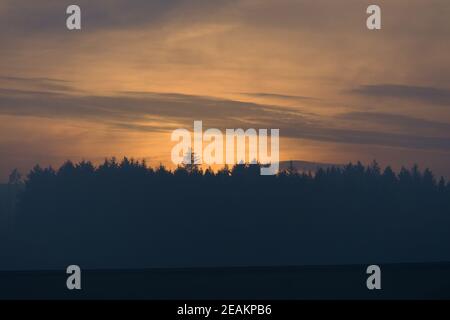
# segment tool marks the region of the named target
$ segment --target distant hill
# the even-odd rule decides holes
[[[319,168],[326,169],[334,166],[335,167],[342,167],[345,165],[341,164],[324,163],[316,162],[311,162],[299,160],[292,160],[293,165],[296,170],[300,172],[309,172],[313,173],[317,171]],[[281,161],[280,164],[280,170],[287,169],[290,165],[290,161]]]

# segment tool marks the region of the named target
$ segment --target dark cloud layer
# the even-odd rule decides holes
[[[0,116],[4,119],[0,151],[11,154],[9,164],[0,158],[0,167],[11,167],[17,160],[44,157],[110,154],[115,148],[134,154],[144,150],[159,156],[166,151],[165,134],[177,126],[191,128],[193,120],[204,120],[204,127],[229,128],[280,128],[282,138],[293,138],[283,157],[305,157],[315,161],[356,160],[371,157],[401,165],[420,154],[431,161],[426,164],[446,166],[450,147],[449,139],[450,73],[448,34],[450,30],[450,2],[446,0],[378,0],[383,16],[382,30],[375,32],[368,31],[365,24],[367,6],[373,2],[366,0],[99,0],[80,0],[76,2],[82,9],[82,31],[69,32],[65,25],[67,6],[75,3],[67,0],[0,0]],[[145,143],[116,142],[121,139],[143,139]],[[64,147],[67,138],[69,146],[79,146],[74,151]],[[312,146],[308,151],[304,147],[304,142]],[[160,92],[182,92],[191,94],[165,93]],[[390,158],[394,149],[398,156]],[[108,148],[97,152],[99,146]],[[347,149],[355,150],[351,156]]]
[[[0,83],[6,84],[11,86],[20,88],[20,87],[29,89],[32,88],[39,90],[60,91],[75,91],[70,81],[59,79],[48,78],[42,77],[36,77],[28,78],[24,77],[2,76],[0,79]]]
[[[205,126],[223,129],[228,128],[280,128],[283,137],[299,138],[320,141],[357,144],[363,144],[424,149],[433,149],[450,151],[450,137],[422,136],[416,135],[358,130],[334,127],[322,119],[309,119],[299,112],[272,106],[206,97],[177,94],[128,92],[109,96],[93,96],[0,89],[0,114],[22,116],[80,119],[105,123],[113,127],[146,132],[172,131],[174,121],[191,129],[193,120],[203,120]],[[436,124],[429,121],[393,115],[377,114],[349,113],[340,117],[346,119],[376,119],[407,126],[423,127],[434,125],[446,131],[450,125],[443,123]],[[145,125],[141,121],[159,119],[157,124]]]
[[[164,23],[173,18],[174,10],[181,8],[187,13],[183,16],[175,15],[180,23],[186,20],[194,20],[206,12],[218,10],[221,6],[233,4],[235,0],[228,1],[186,0],[88,0],[69,1],[65,0],[60,1],[42,0],[32,6],[29,1],[3,0],[4,2],[0,8],[0,16],[8,19],[0,19],[0,34],[5,36],[9,33],[15,34],[22,33],[33,34],[44,33],[48,35],[59,33],[66,34],[65,23],[67,18],[66,9],[69,5],[76,4],[82,9],[82,27],[91,32],[105,30],[122,30],[149,27],[163,27]]]
[[[450,124],[444,122],[434,121],[408,116],[397,114],[382,113],[372,112],[349,112],[337,116],[338,119],[343,119],[353,121],[357,121],[370,122],[374,123],[391,125],[396,127],[405,129],[413,131],[428,130],[432,130],[450,135]]]
[[[422,102],[440,105],[450,105],[450,89],[431,87],[415,86],[391,84],[379,84],[375,85],[364,85],[352,90],[353,93],[366,96],[379,97],[386,97],[406,99],[414,100]]]
[[[317,100],[317,98],[305,96],[301,96],[287,95],[272,93],[238,93],[241,95],[256,98],[262,98],[277,99],[290,100],[294,101],[311,100]]]

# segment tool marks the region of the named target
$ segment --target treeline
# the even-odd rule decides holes
[[[56,265],[75,260],[94,266],[110,266],[131,267],[138,266],[257,265],[359,262],[378,258],[384,261],[425,261],[450,259],[450,185],[442,178],[437,180],[429,169],[422,171],[416,166],[396,173],[389,167],[382,170],[376,162],[366,167],[360,163],[318,170],[314,173],[298,173],[293,166],[275,176],[260,176],[260,165],[241,164],[215,172],[211,169],[203,170],[195,165],[186,165],[171,171],[162,166],[151,168],[146,163],[125,158],[119,162],[110,158],[98,167],[87,161],[77,163],[67,162],[58,169],[35,167],[27,176],[24,189],[19,198],[15,223],[14,242],[22,256],[14,256],[18,262],[24,257],[35,263]]]
[[[142,201],[151,201],[154,205],[168,197],[196,200],[196,195],[210,194],[215,197],[220,194],[224,196],[235,194],[245,186],[247,196],[261,192],[280,195],[287,201],[294,201],[298,200],[284,196],[302,193],[322,198],[326,194],[333,197],[351,191],[355,201],[362,199],[358,195],[374,199],[381,196],[409,198],[409,202],[416,200],[424,200],[428,197],[446,197],[450,191],[450,184],[442,177],[437,181],[432,172],[428,168],[421,172],[416,164],[411,170],[403,167],[397,175],[389,166],[382,170],[375,161],[366,167],[360,163],[324,169],[320,168],[315,172],[298,172],[292,164],[276,176],[260,176],[260,164],[238,164],[230,168],[226,166],[216,172],[209,168],[205,170],[194,164],[186,164],[172,171],[167,169],[162,165],[156,168],[148,167],[145,161],[141,162],[126,158],[119,162],[112,158],[97,167],[87,161],[76,163],[68,161],[57,170],[37,166],[30,171],[25,182],[25,189],[20,198],[20,207],[22,214],[42,207],[63,205],[77,199],[98,202],[117,194],[128,205],[132,205],[128,200],[141,204]],[[203,196],[197,205],[202,205],[211,199]],[[163,193],[164,197],[154,197],[155,193]],[[139,199],[139,195],[151,196]],[[19,183],[16,178],[14,183]],[[50,196],[54,201],[49,201]],[[253,189],[248,189],[250,185]]]
[[[57,171],[51,167],[41,168],[38,164],[31,170],[24,182],[15,168],[10,176],[10,184],[20,184],[25,182],[28,191],[42,184],[64,183],[64,184],[100,182],[125,182],[140,183],[153,179],[162,182],[167,179],[171,183],[178,179],[189,178],[190,181],[229,180],[246,178],[248,180],[259,180],[307,182],[328,185],[340,182],[348,186],[356,183],[372,187],[382,184],[386,186],[401,186],[410,189],[427,189],[442,192],[448,191],[450,184],[441,176],[438,182],[429,168],[422,172],[416,164],[410,169],[403,167],[397,175],[389,166],[382,170],[376,161],[366,167],[360,162],[343,166],[333,166],[325,169],[318,167],[316,172],[298,172],[291,162],[288,168],[283,170],[277,175],[273,177],[260,177],[260,164],[236,164],[231,169],[226,165],[221,169],[215,172],[210,168],[204,170],[197,164],[185,164],[172,171],[161,165],[155,168],[147,166],[145,160],[138,161],[124,157],[119,163],[115,158],[105,159],[104,163],[95,167],[89,160],[76,163],[67,160]]]

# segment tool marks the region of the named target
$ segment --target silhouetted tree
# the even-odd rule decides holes
[[[10,185],[19,185],[23,183],[22,179],[22,175],[20,173],[17,168],[15,169],[13,169],[9,176],[8,183]]]
[[[177,255],[171,252],[177,247],[192,253],[200,247],[204,252],[231,251],[251,243],[260,250],[264,247],[291,252],[306,241],[311,246],[317,245],[312,239],[320,239],[324,243],[337,243],[341,247],[352,246],[355,240],[368,244],[375,239],[379,241],[404,239],[431,239],[437,243],[446,243],[450,219],[450,185],[442,177],[437,185],[432,172],[426,168],[422,173],[417,166],[410,170],[402,168],[397,176],[390,166],[382,170],[375,161],[366,167],[360,163],[318,169],[315,173],[297,174],[293,167],[275,176],[260,176],[261,164],[236,164],[231,169],[226,165],[215,173],[210,167],[204,172],[196,166],[181,166],[172,171],[161,165],[153,169],[142,162],[126,158],[119,161],[111,157],[96,167],[89,161],[74,163],[67,161],[57,170],[35,166],[28,174],[18,202],[15,236],[35,252],[44,252],[56,259],[77,253],[74,259],[87,256],[92,258],[101,255],[102,260],[120,256],[123,261],[145,260],[155,256],[170,258]],[[427,238],[425,236],[431,225],[436,233]],[[381,246],[384,250],[391,247],[384,241]],[[245,255],[252,254],[251,246],[246,248]],[[153,245],[158,247],[157,252],[148,248]],[[192,152],[191,161],[196,158]]]

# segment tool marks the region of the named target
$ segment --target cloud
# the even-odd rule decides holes
[[[406,148],[412,149],[437,150],[450,151],[450,138],[432,137],[376,131],[368,131],[347,129],[333,128],[300,126],[298,127],[286,127],[281,131],[286,135],[299,138],[316,140],[319,141],[343,143],[350,144],[371,145]]]
[[[59,79],[40,77],[28,77],[6,76],[2,76],[0,79],[0,83],[3,85],[13,86],[14,87],[25,88],[28,90],[33,89],[37,90],[60,91],[75,91],[75,89],[72,85],[70,81]]]
[[[87,31],[116,30],[122,30],[152,26],[161,26],[169,20],[177,18],[182,21],[187,20],[197,19],[206,13],[214,11],[225,5],[217,1],[187,0],[99,0],[94,1],[86,0],[79,0],[75,3],[81,8],[82,18],[82,25]],[[4,31],[13,32],[66,34],[65,21],[67,17],[66,8],[74,2],[62,0],[63,1],[42,0],[34,5],[28,1],[20,0],[5,0],[0,11],[0,26]],[[225,4],[229,5],[238,1],[232,0]],[[182,11],[189,16],[180,15],[178,11]]]
[[[420,86],[401,85],[393,84],[379,84],[375,85],[364,85],[350,91],[355,94],[371,97],[384,97],[405,99],[414,100],[422,102],[440,105],[450,105],[450,89]]]
[[[388,125],[394,127],[416,132],[425,130],[443,134],[450,135],[450,123],[428,120],[404,115],[376,112],[348,112],[336,116],[337,119],[349,120],[352,121],[359,121],[367,123],[374,123],[382,125]]]
[[[98,155],[98,149],[108,146],[107,154],[114,154],[114,148],[132,154],[146,149],[151,139],[165,136],[161,146],[150,148],[157,155],[166,150],[167,138],[165,134],[177,126],[191,128],[193,120],[203,120],[205,127],[227,128],[248,127],[281,129],[282,137],[299,139],[285,152],[306,157],[310,160],[331,161],[351,157],[344,147],[359,151],[353,158],[376,157],[381,158],[393,150],[399,154],[410,148],[408,155],[394,160],[398,163],[408,161],[413,153],[433,154],[433,161],[446,164],[440,154],[448,152],[448,109],[429,106],[449,104],[450,73],[448,36],[450,29],[450,2],[446,0],[379,0],[383,13],[383,28],[381,32],[368,32],[365,25],[367,1],[355,0],[233,0],[221,1],[197,0],[78,0],[82,10],[82,32],[70,32],[65,28],[66,7],[74,2],[47,0],[1,0],[0,5],[0,67],[3,76],[0,80],[0,116],[9,122],[9,130],[3,129],[0,143],[16,137],[16,149],[25,148],[20,138],[46,136],[61,135],[62,142],[68,130],[63,124],[87,126],[86,132],[76,144],[74,135],[67,148],[57,145],[69,155]],[[145,144],[117,143],[118,136],[145,140]],[[24,122],[29,126],[34,120],[35,125],[29,135],[23,135]],[[399,115],[390,115],[394,103],[400,105]],[[388,146],[378,153],[374,153],[375,145]],[[1,144],[0,151],[10,150],[11,144]],[[95,146],[91,136],[103,136]],[[69,150],[78,143],[84,144],[77,151]],[[58,153],[57,147],[43,154]],[[312,146],[306,152],[304,142]],[[428,152],[432,148],[443,152]]]
[[[281,136],[285,137],[351,144],[363,144],[400,147],[408,148],[450,150],[450,138],[354,129],[330,126],[330,119],[317,116],[313,117],[286,108],[210,97],[171,93],[137,92],[118,93],[109,96],[79,95],[12,90],[2,89],[0,93],[0,114],[8,115],[42,117],[46,118],[79,119],[108,125],[113,128],[142,132],[168,132],[177,127],[191,128],[194,120],[202,120],[205,127],[212,127],[221,129],[232,128],[280,128]],[[341,116],[341,118],[382,118],[401,123],[427,125],[416,119],[383,115],[367,115],[355,113]],[[440,124],[440,128],[447,128],[444,124]]]
[[[305,96],[287,95],[272,93],[238,93],[241,95],[249,97],[258,98],[281,99],[284,100],[300,101],[309,100],[319,100],[316,98]]]
[[[277,108],[270,106],[264,106],[256,104],[215,98],[180,94],[144,92],[120,92],[110,96],[87,95],[76,95],[64,93],[44,92],[4,89],[0,89],[0,114],[56,118],[60,117],[64,118],[85,119],[104,122],[113,121],[129,122],[134,121],[144,121],[150,117],[157,117],[167,119],[180,119],[186,122],[201,119],[206,119],[217,126],[224,126],[231,121],[241,121],[261,113],[256,119],[262,119],[267,116],[268,109],[276,112]]]

